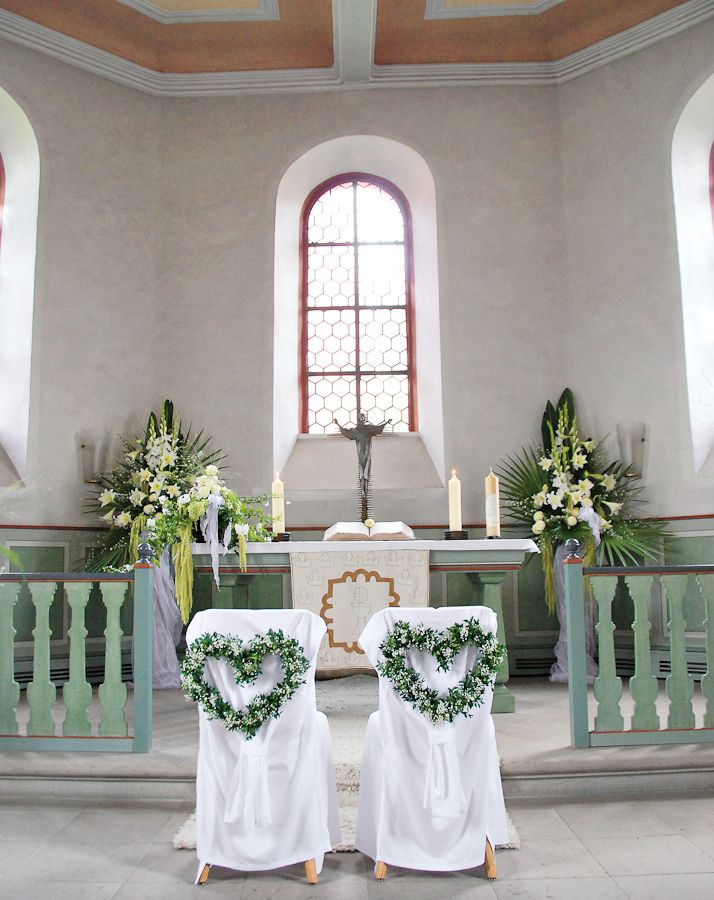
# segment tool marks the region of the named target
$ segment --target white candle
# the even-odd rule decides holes
[[[279,472],[276,472],[275,480],[272,483],[271,489],[272,497],[272,516],[273,520],[272,531],[276,534],[285,532],[285,512],[284,485],[279,476]]]
[[[485,501],[486,537],[500,537],[500,512],[499,489],[499,481],[497,477],[490,468],[490,473],[485,479]]]
[[[448,483],[449,523],[449,531],[462,531],[461,503],[461,484],[456,475],[456,470],[453,468],[451,477]]]

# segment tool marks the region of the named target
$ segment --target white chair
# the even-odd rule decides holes
[[[375,861],[375,876],[382,881],[389,864],[412,869],[431,871],[455,871],[485,865],[487,877],[494,879],[497,875],[492,848],[507,841],[507,828],[494,729],[491,717],[492,687],[487,688],[480,706],[473,709],[470,717],[460,716],[452,723],[435,725],[399,696],[386,678],[379,676],[379,710],[370,716],[366,732],[358,811],[356,847]],[[436,609],[410,608],[387,608],[373,615],[358,641],[373,666],[381,660],[380,645],[398,620],[406,620],[411,627],[420,622],[439,631],[473,616],[485,630],[496,634],[497,618],[492,610],[482,607],[452,607]],[[431,655],[408,650],[407,664],[421,673],[427,683],[441,694],[459,682],[474,664],[478,650],[469,647],[458,654],[448,672],[439,671]]]
[[[340,834],[335,783],[327,718],[316,710],[314,677],[317,652],[326,627],[320,617],[306,610],[280,610],[246,611],[213,609],[197,613],[189,626],[186,639],[189,645],[206,632],[238,636],[245,642],[272,629],[298,641],[310,663],[304,683],[287,702],[278,718],[268,719],[250,741],[241,733],[228,730],[220,720],[210,718],[200,709],[200,735],[197,768],[197,854],[199,861],[196,883],[204,884],[213,864],[243,871],[266,870],[304,862],[308,882],[315,883],[322,866],[324,854],[340,841]],[[236,685],[232,668],[225,661],[206,659],[203,678],[237,709],[244,707],[258,694],[270,692],[283,675],[277,656],[264,656],[261,676],[251,685]]]

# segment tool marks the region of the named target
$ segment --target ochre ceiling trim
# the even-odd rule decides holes
[[[162,24],[115,0],[33,0],[32,5],[23,0],[0,0],[1,8],[99,49],[158,72],[175,73],[253,71],[312,68],[330,68],[333,64],[332,0],[280,0],[280,21]]]
[[[425,19],[422,4],[409,0],[378,0],[375,48],[375,63],[382,66],[396,64],[529,62],[550,62],[560,59],[686,2],[679,0],[567,0],[537,15],[498,16],[452,19]]]

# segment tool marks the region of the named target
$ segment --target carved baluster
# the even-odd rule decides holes
[[[706,674],[701,678],[701,690],[706,702],[703,722],[704,728],[714,728],[714,576],[708,575],[699,576],[700,588],[703,581],[706,590],[702,589],[702,594],[705,605],[705,640],[707,664]]]
[[[55,729],[52,713],[52,707],[56,698],[56,689],[50,678],[50,642],[51,632],[49,624],[49,612],[57,587],[56,583],[34,583],[31,588],[32,601],[35,607],[35,627],[33,631],[34,644],[33,651],[33,680],[27,686],[27,698],[30,710],[30,715],[27,727],[27,735],[54,735]]]
[[[91,685],[86,681],[86,646],[85,609],[89,599],[89,594],[92,586],[90,582],[65,584],[71,611],[71,623],[69,631],[70,645],[70,678],[63,688],[63,698],[66,708],[66,713],[63,725],[63,735],[91,735],[91,725],[88,714],[88,709],[92,695]]]
[[[106,640],[105,661],[105,677],[98,690],[101,709],[101,717],[99,729],[100,735],[117,735],[126,736],[129,732],[124,710],[127,699],[127,689],[121,678],[121,643],[122,631],[120,625],[120,613],[127,587],[122,581],[100,585],[104,604],[107,612],[105,635]]]
[[[1,583],[0,588],[0,734],[18,734],[18,724],[16,710],[20,695],[20,684],[14,680],[14,639],[16,632],[13,623],[14,607],[18,597],[19,584],[15,583]]]
[[[598,708],[594,723],[595,731],[623,731],[624,723],[620,708],[620,701],[622,694],[622,681],[616,674],[613,631],[616,627],[612,621],[612,605],[617,585],[617,578],[598,577],[591,580],[598,611],[598,622],[596,626],[599,652],[599,674],[593,685],[593,691],[598,703]]]
[[[686,625],[684,615],[684,604],[688,583],[688,575],[676,575],[660,578],[669,604],[669,618],[671,673],[666,679],[666,688],[670,703],[668,719],[668,728],[672,729],[695,728],[695,717],[692,704],[693,692],[693,678],[688,674],[685,637]]]
[[[630,678],[629,687],[634,703],[634,710],[630,726],[632,730],[660,730],[660,721],[656,709],[656,701],[659,689],[657,680],[652,671],[649,609],[652,580],[651,576],[629,576],[625,579],[634,607],[634,618],[632,628],[634,635],[635,665],[635,674]]]

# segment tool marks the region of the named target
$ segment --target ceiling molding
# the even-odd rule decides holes
[[[150,0],[118,0],[123,4],[163,24],[214,22],[236,22],[275,21],[280,19],[278,0],[261,0],[260,6],[256,8],[240,9],[170,10],[160,6]]]
[[[541,62],[401,64],[373,66],[372,83],[395,86],[445,86],[454,85],[557,84],[573,79],[594,69],[631,54],[714,16],[714,3],[710,0],[688,0],[688,2],[558,60]]]
[[[160,96],[189,97],[330,90],[353,87],[402,87],[417,86],[553,84],[564,82],[646,47],[714,16],[713,0],[689,0],[684,4],[582,50],[553,62],[400,65],[372,66],[369,83],[345,82],[342,75],[339,41],[335,40],[335,65],[329,68],[203,73],[161,73],[129,61],[9,12],[0,9],[0,37],[7,39],[123,85]]]
[[[460,19],[493,16],[535,15],[540,14],[563,2],[563,0],[537,0],[533,3],[522,3],[514,2],[507,4],[497,4],[473,6],[464,5],[459,7],[444,5],[444,0],[426,0],[425,19]]]
[[[332,5],[335,63],[343,84],[364,84],[370,82],[373,66],[376,24],[376,0],[333,0]]]

